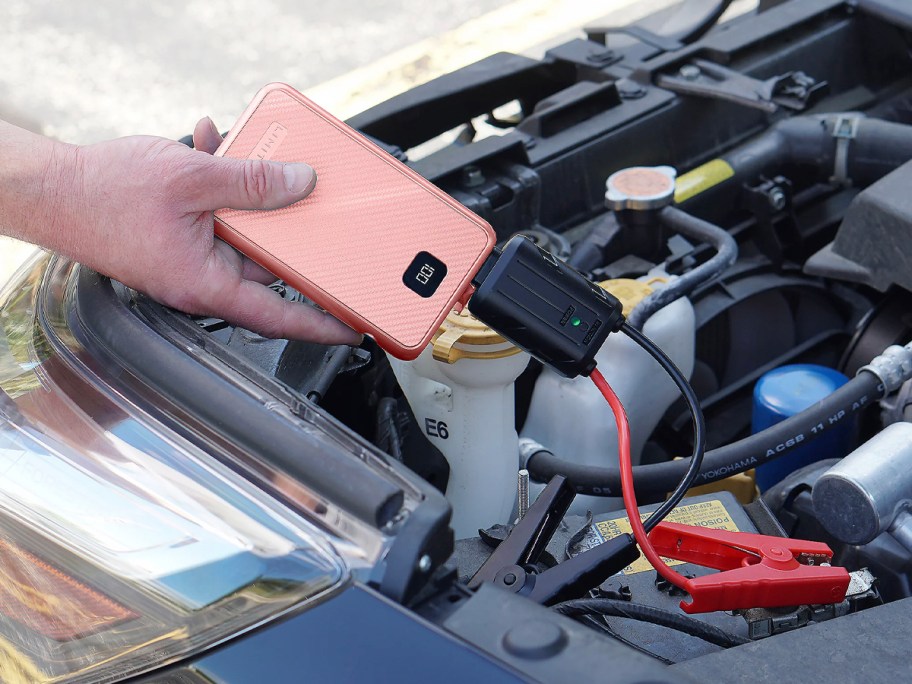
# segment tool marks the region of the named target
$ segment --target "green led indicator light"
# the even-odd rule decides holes
[[[575,327],[581,326],[580,325],[582,320],[578,317],[573,317],[571,320],[571,325]]]

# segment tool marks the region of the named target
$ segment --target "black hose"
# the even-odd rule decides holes
[[[706,435],[705,423],[699,400],[686,378],[673,362],[646,336],[625,322],[621,328],[623,332],[648,353],[663,369],[674,382],[683,396],[691,412],[694,437],[694,446],[687,470],[678,485],[669,497],[658,509],[654,511],[644,523],[645,530],[649,532],[669,514],[682,500],[699,474],[704,458]]]
[[[730,194],[733,188],[741,188],[746,183],[753,183],[760,176],[785,167],[795,167],[808,170],[818,181],[825,182],[833,178],[862,187],[874,182],[912,158],[912,126],[873,118],[865,118],[862,114],[847,113],[810,116],[796,116],[778,122],[761,135],[720,157],[734,172],[730,178],[700,193],[686,203],[714,204],[720,196]],[[834,132],[838,125],[842,135],[854,136],[842,142],[844,156],[839,156],[840,143]]]
[[[884,387],[874,373],[862,372],[828,396],[802,412],[749,437],[707,452],[700,472],[695,481],[696,485],[707,484],[756,467],[785,455],[798,446],[806,444],[866,408],[884,395]],[[617,467],[600,467],[583,465],[562,459],[543,449],[528,455],[526,467],[536,481],[547,482],[556,474],[564,475],[579,494],[599,496],[620,496],[620,474]],[[637,496],[647,500],[662,497],[679,483],[689,466],[687,461],[679,460],[633,467]]]
[[[633,309],[627,319],[627,325],[640,330],[650,316],[673,301],[689,294],[700,285],[716,277],[736,262],[738,254],[737,243],[727,231],[706,221],[691,215],[670,205],[659,212],[659,221],[673,231],[708,244],[715,248],[716,254],[704,263],[681,276],[663,288],[656,290],[639,302]]]
[[[685,615],[646,605],[602,598],[570,600],[554,605],[553,609],[560,613],[571,617],[595,614],[637,620],[677,630],[724,648],[750,643],[748,638],[729,633],[715,626]]]

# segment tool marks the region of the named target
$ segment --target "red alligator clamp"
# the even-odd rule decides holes
[[[649,538],[657,552],[662,556],[717,569],[722,572],[687,579],[685,588],[692,598],[690,604],[682,600],[681,607],[686,613],[697,613],[765,607],[769,608],[810,604],[838,603],[844,599],[851,578],[845,568],[820,564],[830,562],[833,552],[823,543],[747,533],[697,527],[674,523],[661,523],[650,532]]]

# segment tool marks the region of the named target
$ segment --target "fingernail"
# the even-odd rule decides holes
[[[315,186],[316,182],[316,173],[312,167],[303,163],[286,163],[284,166],[284,177],[287,190],[291,193],[296,194],[309,194]]]
[[[205,116],[206,120],[212,133],[217,136],[222,137],[218,130],[212,119],[208,116]]]

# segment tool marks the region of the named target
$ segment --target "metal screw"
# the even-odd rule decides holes
[[[465,186],[470,188],[472,187],[476,187],[484,183],[485,178],[480,168],[474,165],[470,165],[463,168],[462,175],[462,181]]]
[[[768,196],[771,207],[777,211],[781,211],[786,207],[787,199],[785,192],[778,186],[773,188],[769,191]]]
[[[517,579],[514,573],[509,573],[504,576],[503,581],[505,585],[510,586],[514,584]]]
[[[418,564],[418,568],[422,573],[426,573],[431,570],[432,564],[432,560],[429,555],[425,554],[419,559]]]
[[[701,76],[702,72],[698,66],[690,64],[682,66],[679,70],[679,75],[686,80],[693,81],[697,79]]]
[[[597,49],[590,52],[587,56],[587,60],[593,63],[606,66],[611,62],[620,60],[617,53],[613,50],[605,48],[603,49]]]
[[[635,82],[627,79],[620,79],[615,83],[619,95],[625,99],[638,99],[644,97],[647,93],[646,89]]]
[[[522,519],[528,510],[529,506],[529,486],[530,478],[529,471],[525,469],[520,469],[518,473],[518,520]]]

